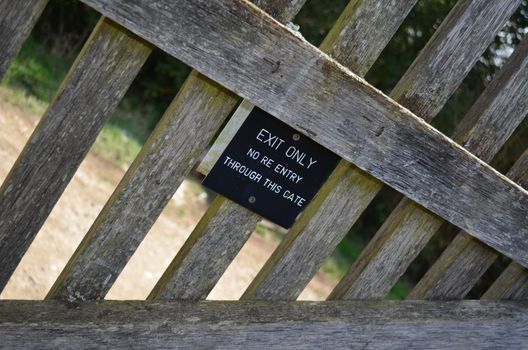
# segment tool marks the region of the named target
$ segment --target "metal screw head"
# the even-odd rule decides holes
[[[292,137],[294,141],[296,141],[300,140],[300,134],[296,133],[292,135],[294,136]]]
[[[256,198],[255,196],[251,196],[248,198],[248,202],[253,204],[254,203],[256,202]]]

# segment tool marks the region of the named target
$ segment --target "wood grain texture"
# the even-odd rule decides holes
[[[444,302],[392,302],[388,301],[360,302],[198,302],[110,302],[70,304],[53,301],[0,301],[0,334],[2,338],[1,349],[97,349],[101,348],[124,349],[251,349],[406,349],[410,348],[429,349],[519,349],[528,346],[528,303],[521,301],[484,302],[476,301]]]
[[[320,46],[320,49],[359,76],[364,76],[376,60],[408,14],[418,0],[402,0],[398,1],[384,0],[367,1],[363,0],[352,0],[348,4]]]
[[[354,0],[350,1],[322,43],[320,49],[328,54],[355,73],[360,76],[364,76],[398,28],[401,23],[418,0],[402,0],[395,2],[391,0]],[[240,106],[221,133],[197,170],[204,174],[208,173],[238,129],[250,110],[249,101],[245,100]]]
[[[28,0],[22,1],[4,0],[0,0],[0,56],[0,81],[7,71],[10,64],[17,54],[40,16],[48,1],[49,0]]]
[[[524,300],[528,299],[528,270],[515,262],[512,262],[486,292],[481,298],[484,300],[497,300],[501,299],[510,300]]]
[[[303,6],[306,0],[251,0],[254,4],[267,13],[276,20],[282,23],[286,23],[292,21],[296,15],[300,10]]]
[[[442,224],[444,220],[405,198],[397,206],[351,268],[348,273],[331,294],[331,298],[381,298],[389,292],[392,287]],[[483,160],[489,162],[523,119],[528,111],[527,95],[528,91],[528,41],[524,41],[519,47],[467,114],[455,132],[454,139]],[[508,234],[507,230],[500,235]]]
[[[428,299],[432,300],[451,299],[462,299],[478,281],[498,256],[497,252],[465,233],[462,230],[409,294],[409,299]],[[528,151],[525,152],[506,175],[521,186],[528,188]],[[520,66],[527,79],[524,91],[528,94],[528,74],[525,67]],[[518,110],[523,116],[528,112],[528,108]],[[505,108],[505,119],[513,114]],[[519,101],[512,100],[512,104],[517,105]],[[517,92],[522,95],[523,90]],[[518,292],[512,292],[513,296]]]
[[[118,0],[82,0],[87,4],[115,20],[234,92],[290,125],[410,198],[525,266],[528,265],[528,193],[404,108],[399,105],[247,1],[161,0],[145,2]],[[509,2],[485,2],[490,6],[503,5],[498,12],[507,11],[513,4]],[[262,68],[270,61],[281,62],[279,70]],[[215,27],[217,31],[201,30]]]
[[[196,170],[204,175],[207,175],[234,136],[236,132],[255,106],[248,100],[243,100],[217,138]],[[252,0],[253,3],[273,17],[273,18],[282,23],[290,23],[307,0]]]
[[[170,105],[152,134],[130,167],[48,294],[48,298],[59,298],[69,300],[86,300],[99,299],[104,297],[165,206],[172,197],[229,113],[239,101],[238,97],[196,72],[192,72],[179,93]]]
[[[498,256],[498,253],[479,241],[466,234],[463,231],[459,233],[440,257],[408,295],[407,299],[416,300],[447,300],[462,299],[470,291],[473,286],[492,264]]]
[[[165,300],[176,299],[199,300],[205,299],[216,284],[249,237],[261,218],[256,214],[221,196],[217,196],[199,223],[162,276],[147,299],[158,299]]]
[[[232,248],[241,248],[260,218],[256,215],[252,215],[245,209],[229,201],[222,201],[219,205],[227,207],[220,209],[215,205],[210,208],[206,216],[212,227],[207,227],[207,220],[191,235],[193,241],[200,242],[199,249],[187,249],[177,256],[169,269],[157,285],[150,297],[156,297],[180,299],[184,298],[195,299],[205,298],[227,267],[238,251]],[[336,59],[344,57],[350,60],[372,65],[376,58],[416,1],[404,1],[392,7],[392,11],[378,11],[381,3],[390,5],[384,0],[380,2],[364,1],[353,1],[345,10],[332,31],[336,50]],[[336,214],[332,206],[327,206],[327,210],[317,211],[330,189],[336,185],[336,181],[341,181],[348,167],[350,172],[341,185],[350,186],[360,179],[362,171],[352,166],[347,161],[342,161],[324,188],[305,211],[303,218],[298,221],[285,240],[293,239],[310,217],[329,214],[328,210]],[[243,102],[232,118],[233,122],[228,123],[226,135],[222,132],[219,137],[220,141],[216,148],[206,160],[203,169],[207,170],[222,148],[228,141],[235,127],[241,123],[240,119],[245,118],[251,106]],[[368,48],[353,43],[345,44],[352,32],[352,24],[358,30],[385,35],[383,40],[372,40],[372,45]],[[296,273],[308,267],[304,264],[306,249],[294,250],[297,255],[296,268],[291,273],[295,278],[287,281],[287,285],[291,288],[302,285],[301,277]],[[337,235],[333,240],[326,235],[328,227],[318,227],[317,232],[324,237],[325,243],[312,252],[312,256],[325,256],[330,253],[324,247],[334,247],[340,239]],[[344,223],[346,226],[350,222],[348,212],[344,211],[340,220],[325,221],[328,226]],[[368,27],[367,14],[371,14],[372,24],[376,25],[380,22],[388,23],[383,31],[376,31],[374,27]],[[363,183],[379,183],[369,176],[364,179]],[[365,67],[351,66],[362,72],[366,71]],[[230,239],[221,241],[220,237],[229,235]],[[334,49],[328,40],[326,41],[327,48]],[[366,55],[367,56],[357,60],[352,57]],[[193,280],[197,275],[201,277],[199,282]],[[335,194],[342,194],[339,188]],[[193,267],[194,274],[187,266]],[[346,46],[353,51],[345,51]],[[339,199],[344,200],[343,196],[338,196]],[[310,265],[316,267],[317,262]],[[231,252],[226,256],[225,251]],[[399,17],[392,16],[399,13]],[[281,289],[271,287],[277,291]]]
[[[299,296],[311,279],[317,272],[326,258],[330,255],[381,187],[381,183],[357,168],[342,161],[338,166],[313,200],[276,249],[244,293],[241,299],[270,300],[294,300]]]
[[[47,298],[70,300],[94,300],[104,298],[128,261],[176,191],[183,180],[191,171],[196,162],[234,107],[240,102],[240,98],[197,72],[193,71],[178,94],[170,105],[148,140],[62,272],[48,294]],[[195,253],[202,258],[208,259],[208,251],[205,244],[198,245],[204,250],[198,252],[194,249],[188,249],[190,242],[207,240],[213,232],[218,234],[218,241],[209,249],[218,249],[225,253],[232,252],[236,245],[231,242],[230,232],[234,227],[228,227],[228,231],[216,232],[217,227],[211,221],[211,227],[206,229],[203,223],[197,227],[176,259],[181,259],[188,274],[182,277],[194,279],[188,282],[188,286],[201,284],[201,293],[210,286],[197,277],[190,269],[201,268],[212,276],[222,260],[210,260],[210,269],[205,265],[188,262],[192,258],[182,259],[183,252]],[[290,5],[297,8],[301,2],[297,1],[289,2],[273,0],[260,2],[262,6],[268,4],[276,11],[281,2],[285,11],[291,11]],[[238,220],[230,218],[242,228],[244,219],[251,215],[242,212]],[[184,290],[178,289],[175,293],[187,293],[184,295],[202,295],[196,290]],[[227,205],[226,210],[232,210],[234,204]],[[240,235],[247,235],[247,230],[241,230]],[[218,246],[223,240],[225,249]],[[180,277],[177,283],[183,283]],[[203,263],[203,259],[197,258]]]
[[[229,119],[227,123],[221,131],[199,165],[196,170],[203,175],[208,175],[211,170],[233,138],[238,130],[254,108],[254,106],[249,100],[243,100]]]
[[[353,166],[349,171],[342,174],[333,173],[329,181],[337,183],[336,188],[326,197],[321,195],[315,199],[314,205],[321,205],[321,211],[304,215],[295,225],[251,284],[245,294],[244,298],[287,300],[295,299],[327,258],[350,229],[359,216],[382,187],[380,182]],[[450,69],[466,74],[485,48],[481,43],[469,46],[466,50],[458,50],[463,41],[472,42],[483,39],[483,31],[489,30],[498,31],[498,21],[492,21],[494,28],[483,27],[483,23],[489,20],[489,10],[483,5],[484,1],[474,1],[471,6],[460,2],[450,13],[440,27],[439,32],[443,35],[435,35],[425,48],[436,48],[437,56],[419,55],[405,76],[413,75],[421,78],[405,87],[414,94],[413,102],[419,106],[429,106],[427,111],[420,107],[427,120],[431,120],[439,109],[437,104],[443,104],[456,87],[447,81],[453,77],[445,73],[445,65],[451,65]],[[373,268],[371,278],[379,283],[396,280],[399,276],[398,263],[395,255],[387,262],[380,260],[380,266]],[[409,204],[396,222],[387,223],[389,229],[409,223],[408,229],[423,230],[429,228],[426,223],[417,222],[413,224],[414,217],[408,215],[417,204]],[[438,73],[441,78],[446,80],[445,88],[437,91],[433,94],[428,91],[429,87],[423,83],[425,75]],[[365,17],[365,11],[358,10],[358,17],[373,19],[372,23],[378,27],[382,22],[397,21],[397,18],[383,18],[386,14],[382,11],[376,11]],[[380,31],[373,28],[361,28],[361,37],[369,42],[373,42]],[[359,50],[349,54],[342,49],[339,53],[346,59],[363,54]],[[385,242],[377,237],[368,248],[382,247]],[[383,293],[385,289],[380,289],[378,285],[373,285],[369,292]],[[459,51],[459,56],[456,62],[451,61],[451,52]],[[403,88],[400,82],[397,98],[410,102],[402,97]],[[374,1],[365,1],[363,6],[377,8]],[[396,247],[409,245],[407,241],[394,241]],[[467,23],[469,14],[475,15],[477,19]],[[373,40],[367,36],[375,32]],[[373,259],[375,254],[370,254],[367,259]],[[411,4],[398,3],[402,6],[410,6]],[[348,36],[354,37],[353,33],[347,32]],[[428,214],[432,219],[437,217],[432,214]],[[426,243],[425,239],[416,244]],[[347,46],[338,43],[337,47]],[[352,58],[353,62],[362,60]],[[384,7],[394,6],[387,3]],[[360,71],[367,71],[363,67]],[[423,93],[418,94],[421,88]]]
[[[393,98],[425,120],[430,121],[441,109],[452,93],[445,93],[444,89],[451,92],[459,86],[477,61],[480,55],[464,55],[467,51],[483,53],[495,37],[498,32],[522,2],[514,0],[497,1],[461,0],[455,5],[448,16],[395,87],[391,93]],[[442,65],[437,64],[430,66],[428,62],[435,62],[442,61]],[[445,49],[450,46],[450,50]]]
[[[151,51],[151,46],[123,28],[105,19],[101,19],[85,45],[46,112],[4,182],[0,188],[0,264],[2,268],[0,272],[0,290],[4,287],[12,273],[93,143],[101,128],[124,94]]]

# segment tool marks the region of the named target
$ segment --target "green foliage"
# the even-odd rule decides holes
[[[110,123],[106,125],[98,136],[91,150],[97,155],[103,158],[111,161],[119,166],[123,169],[126,169],[132,162],[141,148],[141,143],[130,135],[125,129],[124,129]]]
[[[29,94],[40,100],[49,102],[66,74],[68,67],[71,63],[71,60],[62,59],[50,54],[47,47],[39,43],[31,36],[25,43],[19,54],[8,70],[4,79],[5,84],[24,90]]]

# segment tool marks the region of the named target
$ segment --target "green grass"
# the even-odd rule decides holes
[[[124,169],[133,161],[142,146],[140,142],[129,135],[127,131],[111,124],[104,125],[104,127],[91,150],[94,154],[100,157],[111,161]]]
[[[45,111],[48,105],[47,103],[32,96],[27,94],[25,90],[18,88],[14,88],[2,83],[0,86],[0,98],[5,101],[22,109],[25,113],[35,115],[42,115]]]
[[[49,103],[67,72],[68,68],[74,60],[60,57],[56,57],[48,53],[47,49],[30,37],[25,43],[19,54],[11,65],[3,81],[4,84],[24,91],[29,95],[38,100]]]
[[[272,228],[266,226],[259,222],[254,231],[266,240],[275,241],[280,241],[284,237],[283,233],[272,229]]]

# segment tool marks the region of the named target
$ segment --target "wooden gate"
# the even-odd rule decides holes
[[[302,6],[303,0],[217,0],[81,0],[103,14],[0,190],[0,290],[4,287],[105,123],[155,46],[195,68],[60,275],[44,301],[0,301],[0,347],[11,348],[209,348],[291,348],[528,348],[528,304],[522,301],[528,294],[528,194],[528,152],[524,153],[505,177],[487,165],[528,113],[528,40],[522,42],[449,138],[429,125],[522,0],[459,0],[388,97],[362,79],[418,0],[352,0],[318,50],[286,26]],[[339,164],[238,302],[204,302],[206,297],[251,234],[260,216],[218,195],[146,301],[124,302],[102,300],[160,213],[229,116],[243,119],[255,104],[341,157]],[[294,301],[385,183],[405,195],[326,302],[300,302]],[[0,78],[5,72],[48,0],[0,1]],[[445,221],[460,228],[458,235],[413,290],[406,302],[381,301]],[[480,300],[462,300],[500,253],[514,261]],[[212,166],[206,162],[199,168],[206,174]],[[223,135],[229,139],[229,124]]]

